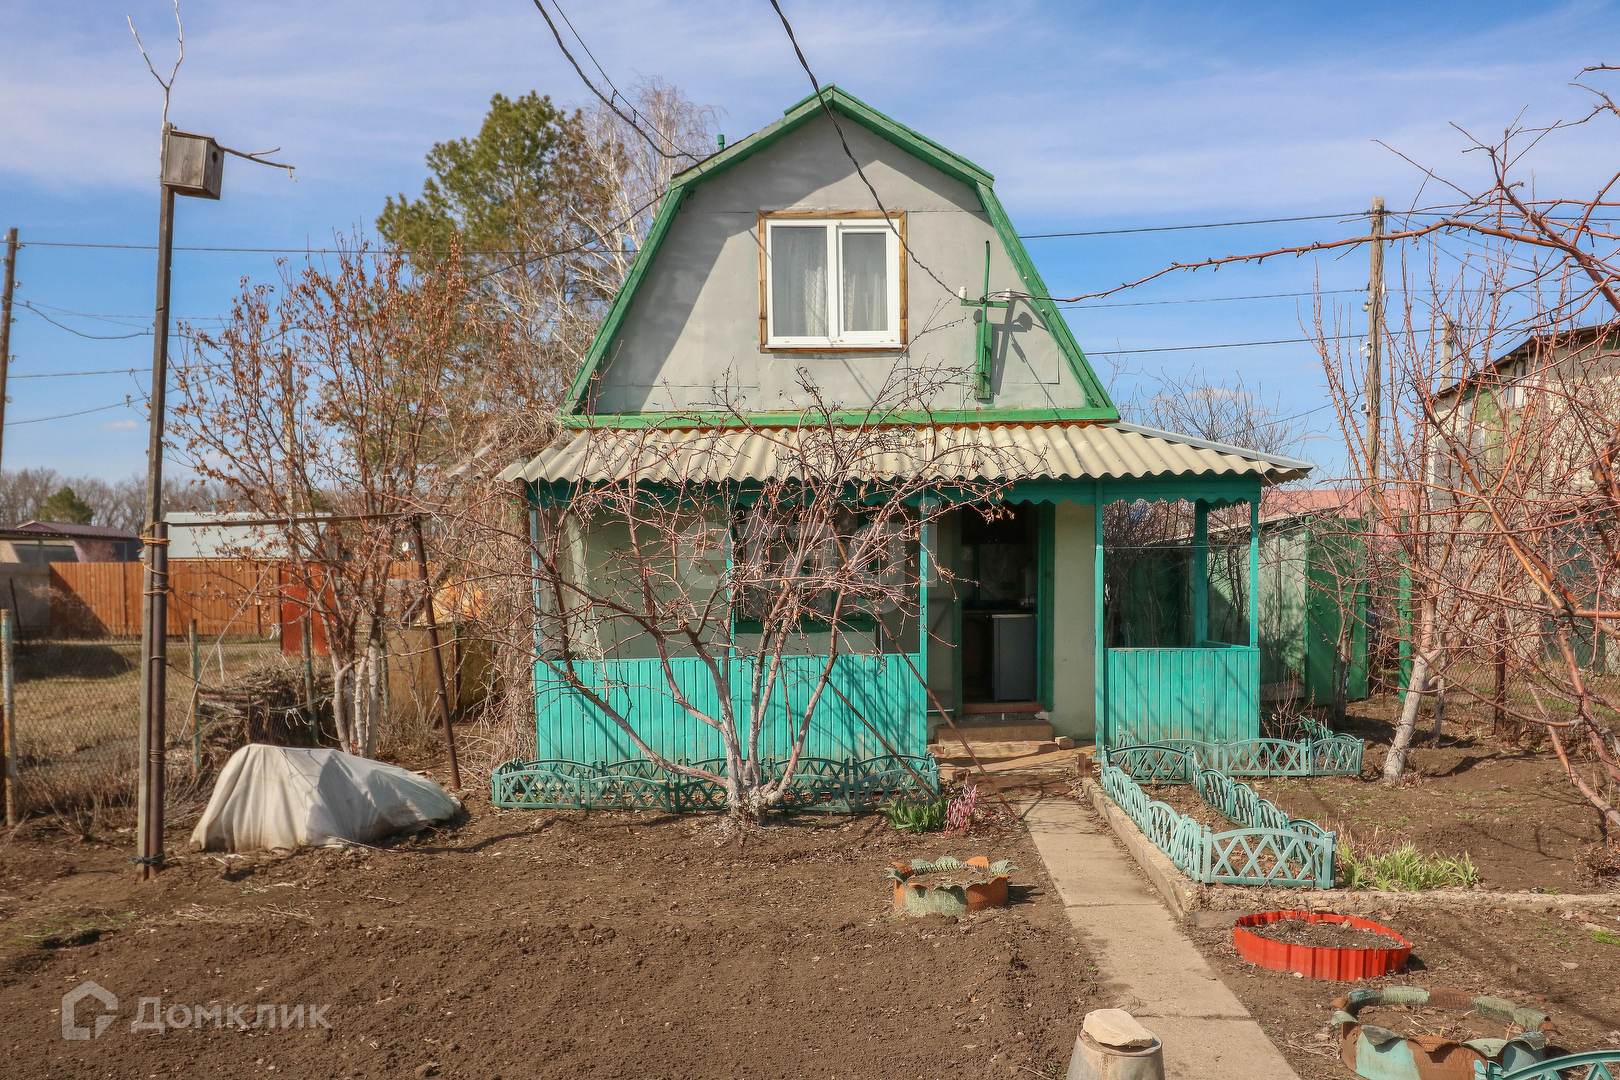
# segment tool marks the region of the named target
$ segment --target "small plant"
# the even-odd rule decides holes
[[[965,836],[968,832],[971,825],[973,816],[979,806],[979,792],[970,778],[965,783],[962,791],[949,802],[946,812],[946,824],[948,831]]]
[[[897,830],[920,834],[927,832],[939,831],[946,828],[948,801],[944,796],[933,800],[919,799],[897,800],[886,806],[886,815],[891,826]]]
[[[1379,854],[1359,854],[1347,844],[1340,844],[1339,855],[1343,885],[1347,888],[1398,891],[1415,891],[1449,887],[1470,887],[1479,881],[1478,873],[1467,853],[1457,856],[1428,856],[1418,851],[1414,844],[1408,843]]]
[[[1609,945],[1620,945],[1620,934],[1613,931],[1601,930],[1594,933],[1594,939],[1599,943]]]

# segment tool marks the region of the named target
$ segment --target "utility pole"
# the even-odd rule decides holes
[[[163,865],[164,798],[166,735],[167,610],[167,523],[163,521],[162,475],[173,240],[175,194],[219,199],[224,153],[210,137],[179,132],[166,121],[160,158],[160,205],[152,377],[150,404],[147,496],[143,548],[145,566],[142,611],[141,726],[138,743],[140,764],[136,862],[143,880],[156,877]]]
[[[1366,309],[1368,313],[1368,360],[1366,382],[1367,406],[1367,470],[1369,485],[1375,487],[1378,479],[1381,450],[1382,337],[1384,285],[1384,255],[1383,246],[1385,203],[1382,197],[1372,199],[1371,220],[1370,269]]]
[[[18,229],[13,226],[7,231],[3,290],[0,294],[0,449],[3,449],[5,402],[10,355],[9,348],[15,278],[15,267],[18,244]]]

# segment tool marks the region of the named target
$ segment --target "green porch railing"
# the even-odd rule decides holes
[[[1111,747],[1179,740],[1225,743],[1253,740],[1259,738],[1259,649],[1246,646],[1223,645],[1198,648],[1111,648],[1107,650],[1105,742]]]
[[[842,762],[927,754],[926,693],[903,655],[852,653],[836,656],[827,688],[817,703],[801,756]],[[574,663],[581,680],[603,695],[633,726],[645,743],[670,761],[695,761],[723,758],[724,750],[719,732],[678,706],[671,692],[671,679],[657,658]],[[536,759],[578,762],[617,762],[639,758],[639,752],[623,730],[563,679],[547,661],[536,664]],[[761,760],[789,758],[796,727],[826,664],[825,656],[784,656],[782,673],[770,701],[760,741]],[[714,719],[720,716],[718,689],[708,667],[697,657],[677,657],[670,662],[674,683],[696,708]],[[753,659],[731,660],[729,681],[736,717],[747,717]],[[921,656],[910,657],[917,670],[924,669]]]
[[[502,808],[659,810],[670,812],[714,811],[725,810],[725,785],[662,770],[644,758],[589,765],[575,761],[510,762],[499,767],[492,776],[492,802]],[[898,798],[938,798],[940,785],[937,763],[929,755],[839,761],[801,757],[781,807],[788,809],[846,812],[874,809]],[[761,768],[768,778],[779,778],[785,770],[785,761],[765,761]],[[720,775],[726,775],[723,758],[692,763]]]
[[[1098,751],[1103,789],[1178,868],[1196,881],[1223,884],[1332,887],[1335,875],[1335,834],[1307,820],[1293,819],[1245,785],[1213,769],[1201,768],[1196,752],[1161,745]],[[1218,832],[1148,795],[1132,774],[1145,771],[1151,780],[1163,783],[1193,783],[1206,804],[1241,828]]]

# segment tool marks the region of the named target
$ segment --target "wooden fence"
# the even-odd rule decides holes
[[[169,565],[170,593],[166,633],[175,636],[187,634],[192,619],[197,619],[199,634],[268,637],[280,635],[278,600],[280,576],[277,564],[266,560],[172,560]],[[50,563],[51,634],[58,637],[139,636],[144,569],[139,562],[117,563]]]

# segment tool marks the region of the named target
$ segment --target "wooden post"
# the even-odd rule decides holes
[[[1496,625],[1498,639],[1495,651],[1493,700],[1493,734],[1499,734],[1506,717],[1506,675],[1507,661],[1505,640],[1507,631],[1505,612],[1498,610]]]
[[[1097,747],[1107,747],[1112,734],[1107,727],[1107,689],[1106,680],[1107,658],[1105,617],[1104,530],[1104,506],[1099,495],[1094,504],[1094,558],[1093,575],[1094,597],[1093,627],[1094,633],[1094,729]]]
[[[1195,500],[1195,519],[1192,573],[1193,603],[1192,648],[1202,647],[1209,636],[1208,613],[1208,526],[1207,522],[1209,505],[1204,499]]]
[[[9,369],[9,347],[15,279],[15,268],[18,245],[18,229],[13,226],[7,231],[3,286],[0,290],[0,448],[3,448],[6,383]]]
[[[445,732],[451,786],[453,790],[459,790],[461,786],[444,671],[436,620],[432,590],[428,569],[420,517],[412,518],[415,554],[424,591],[424,611],[437,688],[437,701]]]
[[[15,827],[21,818],[16,755],[15,669],[14,664],[14,611],[0,609],[0,677],[3,681],[3,709],[0,713],[0,801],[3,805],[5,820],[8,827]]]
[[[192,618],[189,622],[189,638],[191,661],[191,673],[194,686],[192,698],[192,751],[193,775],[197,776],[200,771],[200,711],[197,707],[201,665],[197,618]]]
[[[1258,650],[1260,644],[1259,627],[1260,534],[1260,497],[1256,496],[1250,502],[1249,573],[1249,595],[1248,602],[1249,624],[1249,647]]]
[[[1369,483],[1376,485],[1380,466],[1381,444],[1382,338],[1384,257],[1382,237],[1384,233],[1385,205],[1382,196],[1372,199],[1370,261],[1367,309],[1368,314],[1366,391],[1367,399],[1367,466]]]
[[[300,618],[302,655],[304,674],[305,699],[304,704],[309,727],[312,746],[319,746],[319,730],[318,709],[315,704],[311,617],[307,609]]]

